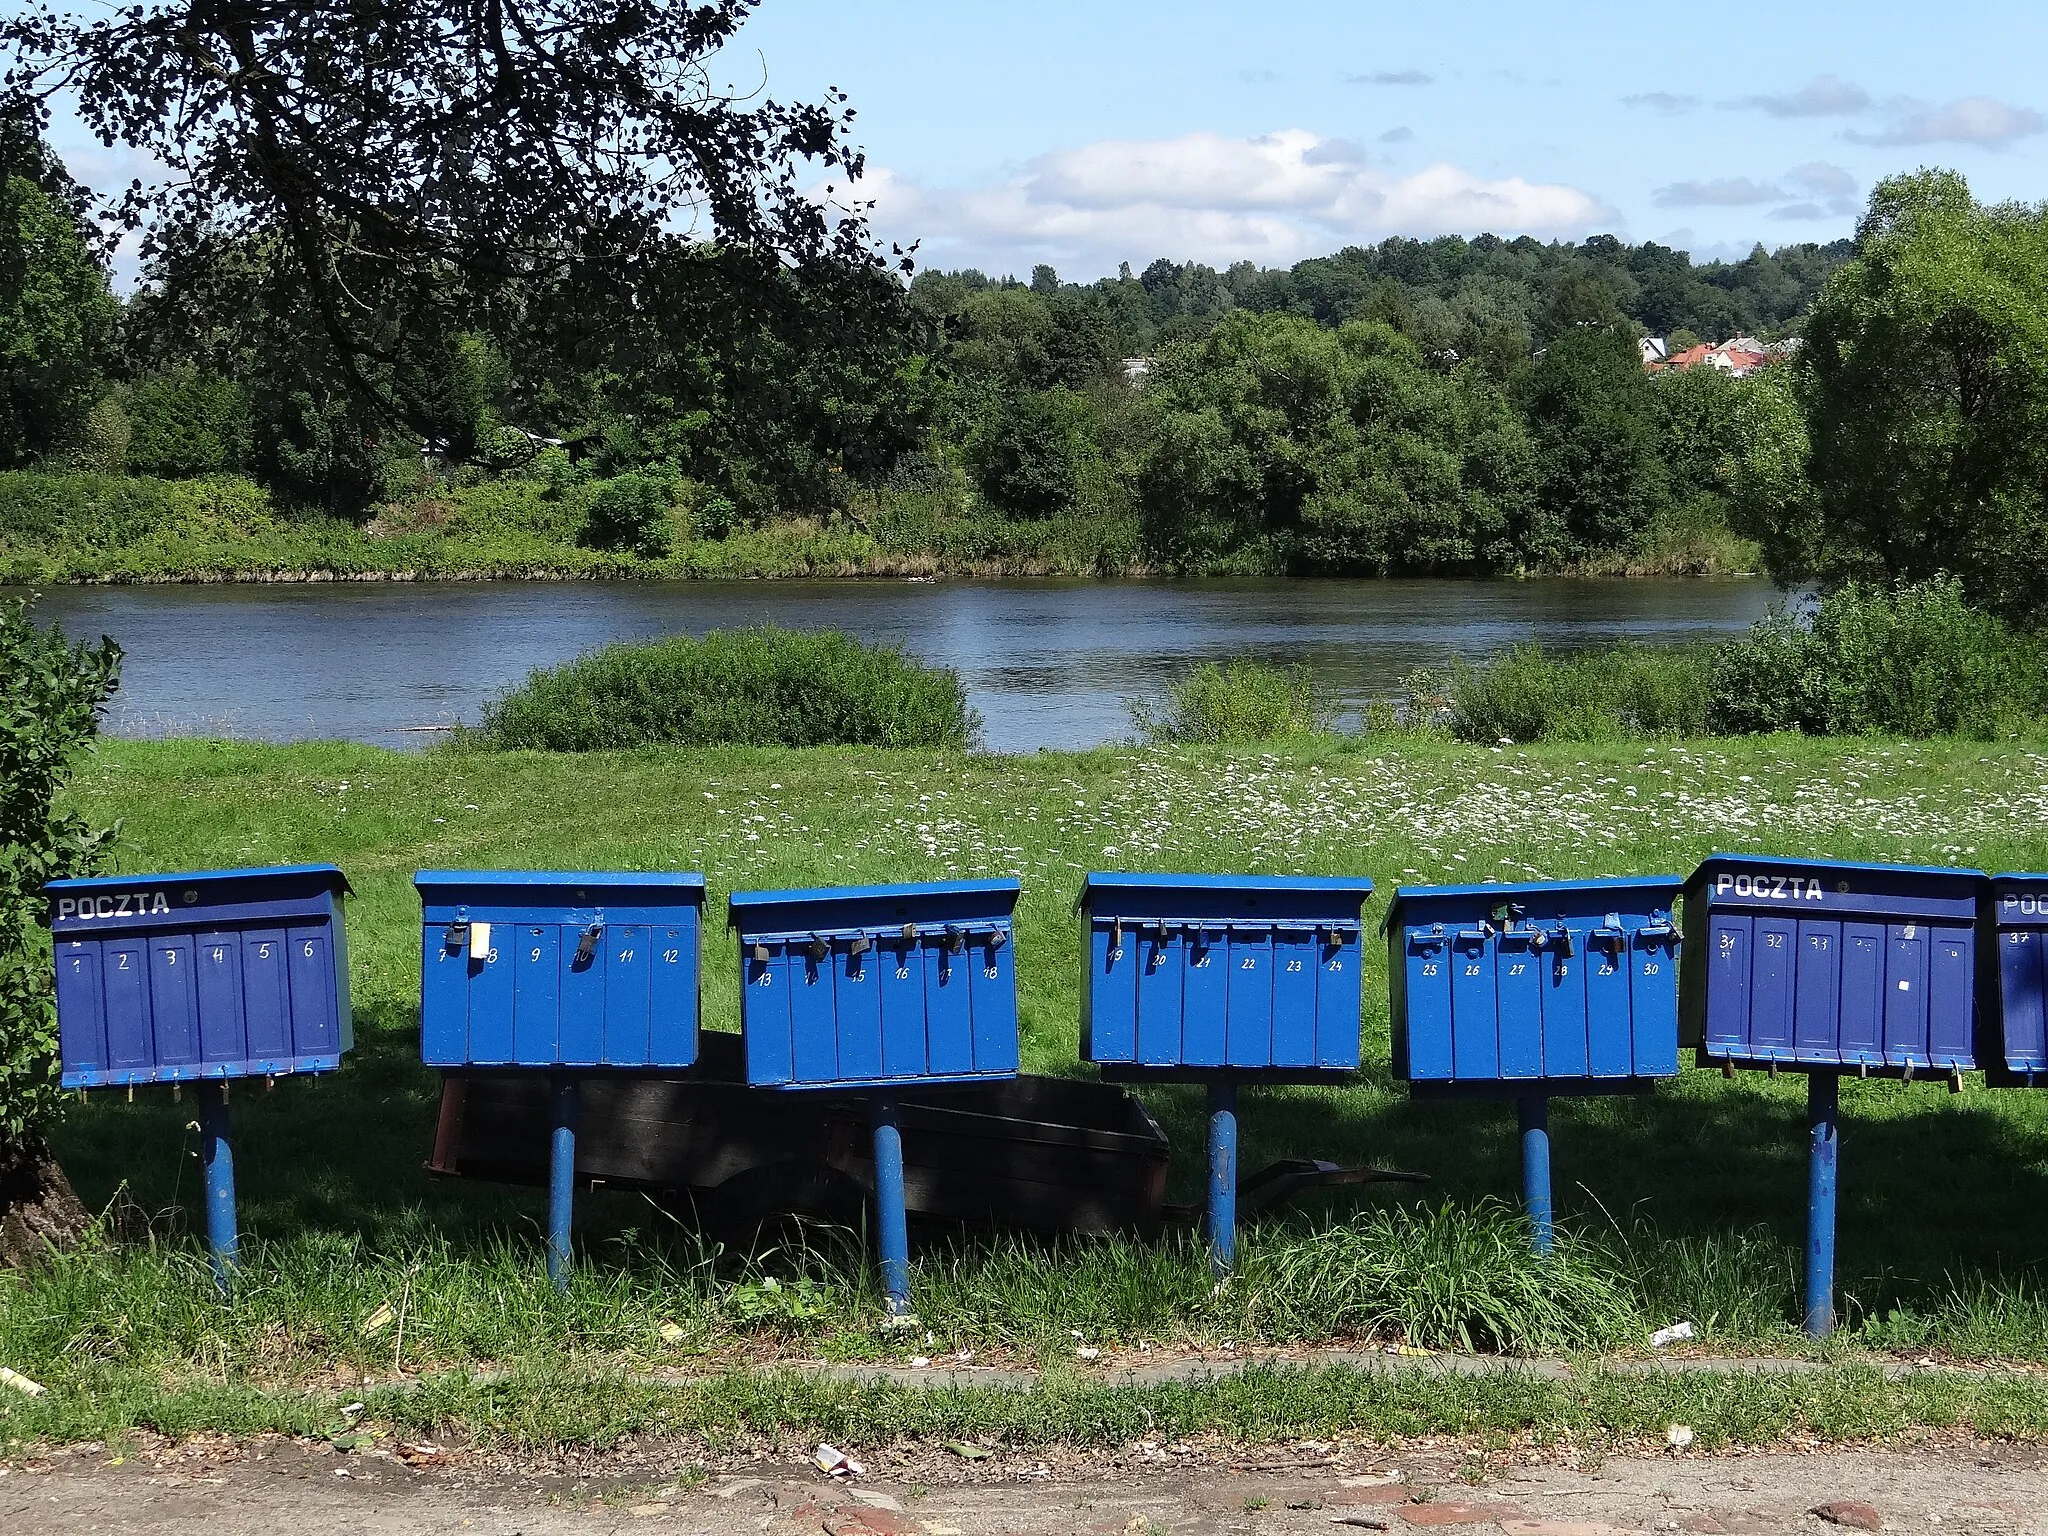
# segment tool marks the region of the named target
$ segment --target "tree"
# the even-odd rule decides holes
[[[408,364],[446,353],[463,334],[489,336],[512,355],[521,329],[615,313],[649,302],[642,279],[679,238],[721,255],[686,269],[732,310],[757,315],[788,299],[784,270],[822,264],[883,266],[849,187],[863,169],[842,95],[798,106],[719,93],[710,69],[758,0],[372,0],[349,6],[290,5],[268,0],[151,0],[81,19],[42,0],[0,21],[6,88],[17,110],[42,114],[52,93],[69,90],[84,121],[106,144],[124,143],[167,169],[162,179],[133,188],[119,206],[123,220],[142,229],[141,257],[185,285],[184,302],[204,319],[235,320],[259,304],[319,345],[339,385],[375,419],[433,437],[432,370]],[[823,198],[811,194],[813,166],[830,179]]]
[[[1814,507],[1787,530],[1799,536],[1765,540],[1774,573],[1782,580],[1816,579],[1831,585],[1856,577],[1883,582],[1954,573],[1971,599],[2031,628],[2040,626],[2048,587],[2048,212],[2040,207],[1978,205],[1960,174],[1925,170],[1879,184],[1859,225],[1857,258],[1834,274],[1814,306],[1794,380],[1803,414]]]
[[[51,1243],[62,1247],[81,1233],[87,1216],[43,1139],[61,1107],[49,940],[38,926],[48,909],[42,892],[49,880],[96,872],[112,833],[92,828],[76,811],[60,810],[55,803],[80,753],[96,733],[105,703],[118,684],[120,648],[104,638],[95,646],[68,646],[59,633],[36,628],[23,601],[0,608],[0,1264],[33,1264]]]
[[[9,172],[0,186],[0,465],[12,466],[41,460],[78,439],[97,396],[118,317],[105,275],[72,208],[25,175]]]
[[[1089,459],[1099,457],[1097,412],[1088,397],[1063,387],[1012,395],[976,426],[966,443],[966,457],[982,493],[992,505],[1016,517],[1044,518],[1069,509],[1079,496]]]
[[[1518,383],[1517,396],[1534,445],[1538,484],[1537,495],[1546,530],[1530,551],[1542,564],[1577,559],[1589,554],[1639,549],[1664,501],[1666,486],[1648,381],[1634,336],[1616,325],[1579,325],[1558,334]]]

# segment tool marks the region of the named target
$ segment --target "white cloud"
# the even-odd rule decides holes
[[[2038,111],[1981,96],[1958,99],[1942,106],[1904,99],[1886,105],[1893,120],[1875,133],[1851,132],[1845,136],[1858,143],[1885,147],[1941,143],[1960,143],[1996,148],[2041,132],[2048,123]]]
[[[1749,206],[1783,199],[1786,194],[1777,186],[1744,178],[1719,178],[1710,180],[1677,182],[1658,189],[1652,199],[1660,207],[1726,207]]]
[[[1697,108],[1701,104],[1700,97],[1661,91],[1628,95],[1623,98],[1623,104],[1631,108],[1646,109],[1667,116],[1681,115]]]
[[[1387,86],[1422,86],[1432,84],[1435,77],[1418,69],[1409,68],[1395,71],[1382,71],[1345,75],[1346,83],[1353,84]]]
[[[1774,117],[1805,117],[1850,115],[1864,110],[1872,103],[1868,92],[1859,86],[1831,74],[1818,76],[1797,91],[1776,95],[1755,95],[1743,99],[1738,105],[1759,108]]]
[[[1576,237],[1617,221],[1613,211],[1579,188],[1516,177],[1491,178],[1442,162],[1405,176],[1393,174],[1356,144],[1295,128],[1249,138],[1198,132],[1164,140],[1109,140],[1039,156],[1006,180],[971,188],[929,188],[885,169],[869,171],[859,193],[876,201],[875,226],[893,239],[921,239],[921,265],[1019,271],[1046,260],[1073,276],[1114,271],[1121,260],[1141,266],[1161,256],[1223,264],[1243,258],[1271,266],[1396,234],[1426,237],[1449,233]]]
[[[1788,171],[1784,179],[1815,197],[1836,198],[1853,197],[1858,190],[1858,183],[1855,177],[1844,168],[1825,162],[1807,162]]]

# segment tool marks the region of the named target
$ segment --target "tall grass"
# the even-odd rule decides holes
[[[836,631],[794,631],[766,627],[645,643],[613,645],[555,668],[533,672],[527,681],[487,705],[479,728],[459,739],[464,745],[500,750],[589,751],[655,745],[970,747],[980,729],[957,672],[920,663],[893,646],[865,644]]]
[[[1604,741],[1702,734],[1706,725],[1712,650],[1703,647],[1656,649],[1627,645],[1575,654],[1558,654],[1533,643],[1510,649],[1477,666],[1460,661],[1443,674],[1440,686],[1448,706],[1447,727],[1458,739],[1474,742]]]
[[[1336,711],[1332,701],[1305,666],[1278,668],[1240,657],[1225,664],[1204,663],[1170,686],[1163,706],[1127,699],[1126,708],[1144,740],[1155,742],[1241,744],[1325,734],[1333,727]]]

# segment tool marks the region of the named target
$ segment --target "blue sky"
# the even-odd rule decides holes
[[[1024,274],[1041,260],[1080,280],[1159,257],[1281,264],[1392,234],[1497,233],[1576,238],[1599,231],[1679,245],[1701,258],[1847,234],[1873,179],[1927,163],[1960,168],[1982,198],[2048,197],[2048,7],[2003,0],[1725,0],[1713,5],[1587,0],[1563,4],[1164,0],[766,0],[721,67],[736,85],[796,100],[835,84],[851,93],[883,233],[922,241],[920,263]],[[78,174],[106,188],[122,185],[134,169],[60,122],[53,135]]]
[[[728,63],[731,78],[789,100],[835,84],[851,94],[884,230],[923,240],[922,263],[1020,273],[1049,260],[1068,278],[1089,278],[1158,257],[1279,264],[1390,234],[1521,233],[1575,238],[1601,230],[1680,245],[1703,257],[1847,234],[1874,179],[1927,163],[1962,169],[1981,198],[2048,197],[2048,7],[1997,0],[1779,0],[1775,3],[1386,4],[1299,0],[1227,5],[1205,0],[1038,0],[1027,6],[932,0],[765,0]]]

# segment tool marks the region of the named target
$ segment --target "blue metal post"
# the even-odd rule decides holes
[[[1805,1331],[1810,1337],[1823,1338],[1832,1332],[1835,1320],[1833,1296],[1837,1210],[1838,1112],[1839,1074],[1814,1070],[1808,1078],[1809,1174],[1809,1201],[1805,1280]]]
[[[201,1081],[197,1086],[207,1227],[211,1263],[218,1287],[225,1295],[238,1260],[238,1228],[226,1082]]]
[[[1517,1099],[1522,1156],[1524,1204],[1532,1231],[1532,1244],[1537,1255],[1549,1255],[1553,1248],[1553,1206],[1547,1097],[1530,1095]]]
[[[551,1132],[547,1260],[548,1275],[558,1289],[567,1289],[570,1265],[575,1179],[575,1148],[579,1114],[578,1078],[565,1074],[551,1077],[549,1098]]]
[[[871,1107],[879,1253],[886,1307],[890,1317],[908,1316],[911,1310],[906,1203],[902,1146],[896,1101],[890,1094],[871,1095]]]
[[[1207,1089],[1209,1118],[1208,1140],[1207,1227],[1213,1275],[1220,1281],[1231,1275],[1235,1266],[1238,1128],[1236,1108],[1237,1086],[1228,1078],[1212,1080]]]

